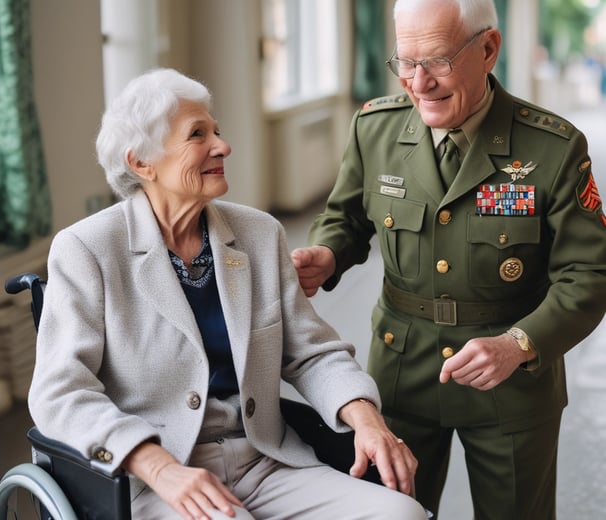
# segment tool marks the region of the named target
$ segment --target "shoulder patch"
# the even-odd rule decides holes
[[[582,177],[577,189],[577,200],[582,210],[596,214],[605,228],[606,226],[606,216],[605,216],[601,198],[599,194],[597,185],[591,170],[591,160],[587,158],[578,165],[578,170]]]
[[[394,95],[375,98],[364,103],[360,111],[360,116],[382,110],[403,108],[412,106],[412,103],[406,94],[397,94],[399,95]]]
[[[573,125],[569,122],[552,113],[544,111],[531,105],[515,103],[514,108],[514,116],[516,120],[533,127],[547,131],[567,139],[570,139],[575,130]]]

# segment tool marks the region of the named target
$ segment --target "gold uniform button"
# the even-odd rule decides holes
[[[444,347],[441,352],[443,358],[446,359],[447,359],[453,356],[454,354],[454,350],[452,347],[448,346],[446,347]]]
[[[443,259],[442,259],[437,262],[436,267],[437,271],[442,274],[444,274],[448,272],[450,268],[450,267],[447,261]]]
[[[438,217],[440,225],[446,225],[450,223],[452,219],[452,212],[449,210],[441,210]]]
[[[508,235],[504,233],[500,234],[498,239],[499,243],[499,244],[503,245],[507,243],[509,239]]]
[[[385,218],[384,221],[384,223],[385,227],[390,228],[392,228],[394,224],[394,221],[392,216],[388,213]]]
[[[522,110],[521,108],[519,112],[523,117],[527,117],[529,114],[530,113],[528,109],[524,108]]]
[[[390,332],[386,332],[384,335],[384,343],[387,345],[392,345],[394,340],[394,334]]]

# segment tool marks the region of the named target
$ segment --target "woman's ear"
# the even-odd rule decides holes
[[[143,179],[150,181],[155,178],[155,171],[152,165],[141,160],[136,158],[132,150],[128,150],[127,155],[127,161],[129,166],[131,170]]]

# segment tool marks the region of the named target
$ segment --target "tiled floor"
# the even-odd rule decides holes
[[[558,516],[560,520],[593,520],[605,517],[606,503],[606,394],[606,320],[587,340],[567,354],[568,380],[570,403],[564,414],[560,442],[558,484]],[[357,358],[365,366],[370,335],[369,320],[370,312],[378,294],[381,280],[381,259],[374,248],[368,262],[351,270],[332,293],[320,293],[312,300],[319,313],[339,331],[343,338],[353,342],[358,348]],[[8,415],[0,417],[0,475],[15,464],[29,460],[29,450],[24,434],[30,422],[25,405],[19,402]],[[473,516],[461,445],[455,442],[448,479],[441,506],[442,517],[447,520],[471,520]],[[606,197],[606,109],[570,113],[569,118],[587,134],[594,163],[594,173],[602,194]],[[287,229],[291,248],[304,244],[307,229],[318,206],[301,215],[281,217]],[[285,387],[283,392],[292,396],[292,391]],[[26,515],[20,515],[20,520],[27,520]]]

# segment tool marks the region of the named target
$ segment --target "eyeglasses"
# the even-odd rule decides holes
[[[420,60],[402,59],[397,59],[397,49],[395,49],[390,59],[386,61],[386,65],[393,74],[402,79],[411,79],[415,76],[418,65],[421,65],[426,72],[434,77],[443,77],[452,73],[454,60],[483,33],[489,28],[485,28],[473,35],[451,58],[441,57],[431,57]]]

